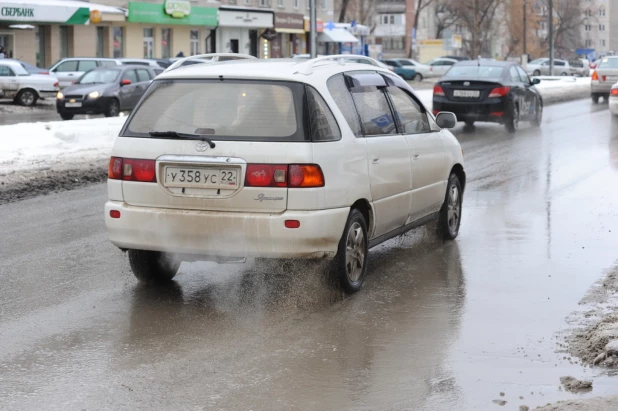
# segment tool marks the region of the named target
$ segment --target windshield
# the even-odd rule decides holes
[[[446,73],[445,77],[469,78],[488,79],[496,80],[502,77],[505,69],[504,67],[496,66],[454,66]]]
[[[116,81],[120,74],[120,70],[114,70],[111,69],[107,70],[93,70],[88,72],[82,76],[78,83],[81,84],[101,84],[112,83]]]
[[[302,116],[302,103],[304,88],[302,84],[277,82],[198,80],[164,80],[155,82],[129,122],[126,131],[133,136],[145,136],[154,131],[172,131],[189,134],[207,134],[219,139],[289,141],[304,140]]]
[[[599,68],[618,68],[618,58],[603,58],[599,64]]]

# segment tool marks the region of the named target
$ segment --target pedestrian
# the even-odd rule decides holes
[[[2,59],[6,57],[6,52],[4,47],[0,47],[0,58],[2,58]]]
[[[176,55],[177,58],[181,58],[185,57],[184,53],[181,51]]]

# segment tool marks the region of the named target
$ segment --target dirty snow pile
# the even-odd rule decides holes
[[[0,178],[22,171],[32,171],[49,169],[58,166],[65,168],[72,165],[86,163],[109,156],[113,143],[126,119],[125,117],[69,121],[58,121],[42,123],[25,123],[14,125],[0,126]]]
[[[618,264],[608,271],[606,276],[602,280],[595,284],[580,303],[587,311],[575,313],[570,321],[576,323],[578,327],[567,340],[571,354],[581,358],[584,363],[608,367],[618,367]]]

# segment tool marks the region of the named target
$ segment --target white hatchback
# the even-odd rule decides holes
[[[458,235],[465,179],[462,150],[456,138],[446,129],[454,126],[457,118],[451,113],[440,113],[435,117],[422,104],[405,81],[367,57],[371,65],[345,61],[349,56],[328,56],[306,61],[248,59],[178,67],[179,61],[154,80],[115,141],[110,162],[105,220],[112,244],[128,252],[130,265],[137,278],[149,284],[173,279],[182,261],[234,259],[248,257],[263,259],[332,259],[332,276],[344,290],[352,293],[360,288],[365,277],[369,249],[385,241],[436,219],[441,236],[452,240]]]

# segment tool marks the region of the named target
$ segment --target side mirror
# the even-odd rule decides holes
[[[532,78],[532,84],[535,85],[539,84],[541,81],[542,80],[538,78],[534,78],[533,80]]]
[[[132,84],[130,80],[126,79],[122,79],[120,85],[123,86],[124,86]]]
[[[457,122],[457,119],[455,114],[451,112],[439,112],[436,117],[436,122],[439,127],[445,129],[450,129],[454,128]]]

